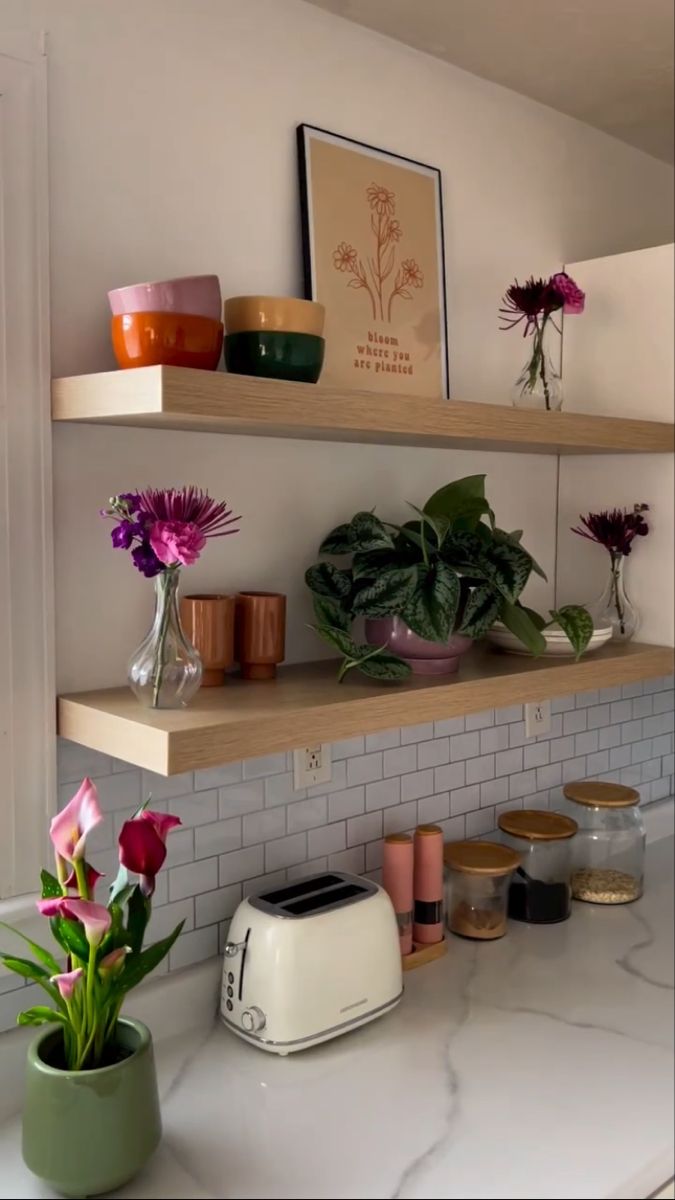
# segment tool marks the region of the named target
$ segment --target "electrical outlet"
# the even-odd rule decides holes
[[[332,772],[330,744],[316,743],[293,751],[294,774],[294,789],[299,790],[322,783],[328,783],[331,779]]]
[[[527,737],[536,737],[542,734],[550,732],[551,728],[551,706],[550,701],[541,701],[543,702],[525,704],[525,732]]]

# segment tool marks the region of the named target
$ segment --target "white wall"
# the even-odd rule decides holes
[[[673,170],[565,116],[294,0],[0,0],[0,29],[43,28],[49,30],[53,359],[55,375],[106,369],[114,365],[108,342],[107,288],[136,280],[203,271],[218,271],[225,293],[300,291],[301,276],[294,126],[304,120],[437,165],[444,177],[452,395],[461,398],[505,403],[524,354],[519,336],[497,332],[498,299],[514,275],[551,271],[561,263],[671,239]],[[300,576],[325,528],[365,503],[395,514],[405,497],[418,502],[441,480],[479,469],[489,471],[489,493],[505,526],[525,525],[527,545],[552,570],[555,460],[386,448],[329,446],[105,429],[56,430],[58,672],[60,688],[95,686],[123,680],[125,659],[148,623],[149,590],[120,554],[112,554],[96,512],[109,493],[140,483],[198,482],[245,514],[240,536],[212,545],[190,577],[191,588],[263,586],[286,588],[291,598],[290,650],[294,658],[322,652],[304,626],[308,613]],[[542,584],[529,597],[539,605],[551,595]]]
[[[584,317],[567,319],[565,326],[564,377],[566,404],[571,410],[673,422],[674,354],[674,246],[670,244],[568,265],[568,270],[588,295]],[[605,550],[569,532],[581,513],[648,502],[650,533],[646,539],[637,539],[624,567],[628,595],[641,613],[637,641],[673,644],[675,621],[673,550],[675,542],[674,479],[673,454],[650,455],[561,458],[560,480],[558,589],[561,603],[593,600],[604,584],[608,570],[608,556]]]

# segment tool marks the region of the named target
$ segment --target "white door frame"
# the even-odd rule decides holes
[[[55,733],[54,604],[50,394],[47,107],[47,77],[44,35],[0,34],[0,899],[19,896],[38,887],[40,866],[47,865],[47,822],[56,804]],[[23,904],[17,901],[0,904],[3,919]]]

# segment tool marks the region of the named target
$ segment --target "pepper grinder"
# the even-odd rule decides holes
[[[414,942],[426,945],[443,941],[443,834],[439,826],[429,824],[417,826],[414,837],[414,872],[413,883],[414,907],[413,938]]]
[[[383,864],[383,885],[391,900],[395,911],[399,934],[400,948],[402,956],[410,954],[413,949],[413,841],[409,834],[400,833],[387,836],[384,841]]]

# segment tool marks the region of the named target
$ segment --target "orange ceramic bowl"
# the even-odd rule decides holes
[[[166,312],[138,312],[113,316],[111,322],[112,344],[119,367],[123,369],[155,365],[178,366],[209,370],[216,370],[220,359],[223,340],[223,324],[210,318]]]

